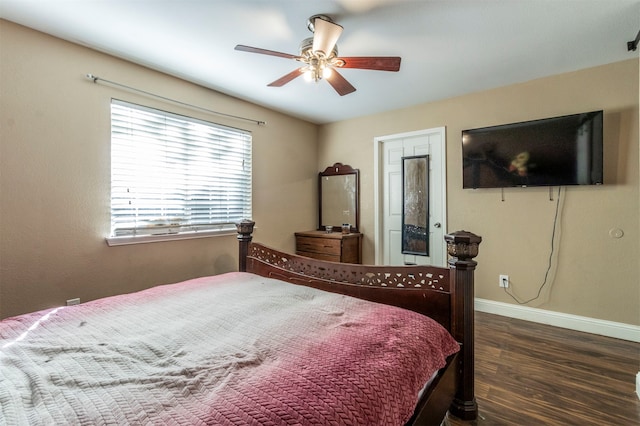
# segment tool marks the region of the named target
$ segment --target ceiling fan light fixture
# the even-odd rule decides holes
[[[303,74],[305,81],[312,82],[317,82],[325,78],[329,78],[332,74],[332,67],[327,64],[325,60],[318,60],[314,58],[308,65],[301,70]]]
[[[321,15],[309,18],[311,22],[313,19],[313,30],[314,34],[313,41],[313,45],[312,49],[314,53],[322,52],[326,57],[331,56],[334,47],[343,30],[343,26],[333,23],[328,17]]]
[[[327,55],[323,52],[314,51],[313,46],[314,37],[310,37],[305,39],[300,43],[299,52],[300,57],[305,58],[309,58],[314,56],[318,57],[322,56],[328,59],[332,59],[337,58],[338,54],[338,47],[335,43],[329,55]]]
[[[303,77],[305,81],[309,82],[313,82],[314,80],[314,72],[310,67],[306,67],[303,72]]]
[[[301,61],[308,65],[302,70],[306,82],[307,81],[313,81],[317,82],[324,78],[329,78],[332,73],[332,67],[337,66],[341,66],[342,60],[337,58],[338,52],[338,48],[336,44],[334,44],[330,55],[328,56],[322,51],[315,51],[313,48],[315,37],[310,37],[303,40],[300,45],[300,61]]]

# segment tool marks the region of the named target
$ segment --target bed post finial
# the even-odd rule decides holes
[[[240,223],[236,223],[237,233],[238,233],[237,238],[239,241],[239,272],[246,272],[246,266],[248,251],[249,244],[252,240],[252,233],[254,228],[255,222],[247,219],[243,219]]]
[[[480,236],[464,230],[462,231],[458,231],[445,235],[445,240],[447,243],[448,254],[458,260],[468,261],[468,260],[472,259],[478,255],[478,247],[482,239]],[[476,262],[471,260],[475,266]],[[448,264],[452,264],[450,260]]]
[[[452,274],[452,334],[461,344],[461,365],[456,394],[450,409],[454,415],[464,420],[472,420],[477,418],[478,408],[474,391],[474,272],[477,262],[472,259],[478,255],[478,247],[483,238],[470,232],[464,231],[458,231],[444,236],[447,245],[448,253],[451,257],[448,261]]]

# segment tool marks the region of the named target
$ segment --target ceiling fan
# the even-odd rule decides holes
[[[324,78],[342,97],[357,90],[336,69],[341,68],[351,68],[387,71],[398,71],[400,67],[401,57],[338,57],[338,49],[336,43],[344,28],[335,23],[327,15],[314,15],[307,20],[307,26],[314,36],[303,40],[300,46],[300,54],[296,55],[243,45],[236,45],[235,50],[293,59],[303,63],[304,65],[267,85],[273,87],[281,87],[303,74],[310,81],[318,81]]]

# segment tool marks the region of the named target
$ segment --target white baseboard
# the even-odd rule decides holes
[[[550,325],[575,330],[635,342],[640,342],[640,326],[580,316],[534,308],[493,301],[484,299],[475,298],[475,308],[477,311],[495,314]]]

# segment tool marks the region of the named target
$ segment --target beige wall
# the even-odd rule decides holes
[[[316,222],[317,126],[259,107],[94,51],[0,20],[0,318],[63,304],[67,299],[80,297],[83,301],[204,275],[237,270],[237,244],[234,236],[112,247],[107,246],[104,239],[110,228],[110,98],[117,98],[248,130],[253,133],[254,217],[259,227],[255,234],[256,238],[278,248],[292,250],[294,246],[293,231],[313,228]],[[87,72],[107,79],[217,111],[267,121],[264,127],[184,108],[100,84],[94,84],[84,77]]]
[[[447,185],[448,231],[469,230],[482,236],[476,282],[476,297],[507,303],[515,303],[498,286],[498,274],[510,274],[512,290],[522,301],[534,297],[543,281],[550,252],[550,242],[556,203],[550,201],[547,188],[523,188],[505,189],[505,202],[501,202],[501,190],[462,190],[461,131],[465,129],[601,109],[605,111],[605,185],[598,187],[567,187],[562,190],[557,242],[549,281],[542,291],[540,299],[527,305],[554,311],[631,324],[640,324],[639,246],[638,87],[638,59],[617,63],[404,109],[321,126],[317,169],[340,161],[361,171],[361,230],[365,234],[364,260],[369,263],[374,261],[374,137],[444,126],[447,134]],[[608,235],[611,228],[622,228],[625,237],[616,240]]]

